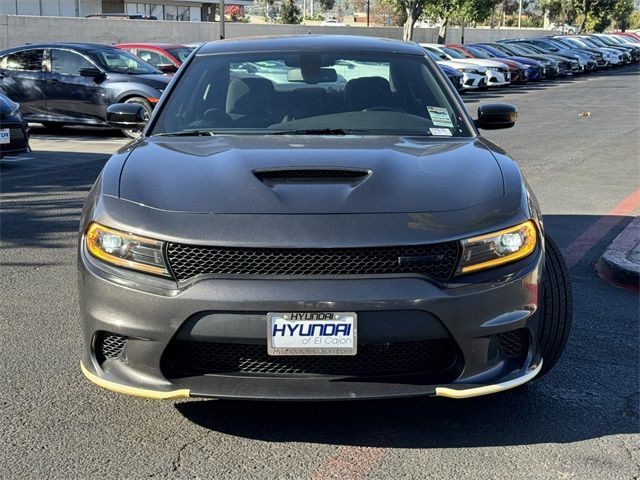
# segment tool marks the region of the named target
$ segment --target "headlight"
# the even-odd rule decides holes
[[[475,69],[462,68],[461,71],[466,73],[475,74],[479,74],[479,72]]]
[[[19,114],[20,109],[20,105],[18,104],[17,104],[14,109],[10,112],[9,111],[8,117],[12,117]]]
[[[535,249],[537,241],[537,231],[534,222],[530,220],[515,226],[496,232],[462,240],[462,258],[456,274],[464,274],[495,267],[521,259],[532,253]]]
[[[93,222],[86,231],[86,243],[87,249],[91,255],[105,262],[122,267],[163,276],[171,276],[164,262],[163,249],[163,242],[139,236],[102,226]]]

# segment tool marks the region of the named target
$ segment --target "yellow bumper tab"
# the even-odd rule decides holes
[[[457,389],[445,387],[436,387],[436,396],[458,399],[468,398],[496,393],[517,387],[533,379],[540,371],[543,363],[541,358],[541,360],[537,367],[521,377],[502,383],[465,389]]]
[[[145,398],[160,400],[170,400],[190,397],[190,389],[181,389],[169,391],[159,391],[122,385],[114,382],[103,379],[92,373],[81,362],[80,364],[82,372],[89,381],[105,389],[118,393]]]

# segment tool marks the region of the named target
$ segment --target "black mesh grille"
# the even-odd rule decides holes
[[[525,329],[520,329],[498,334],[497,336],[503,355],[508,358],[517,358],[523,356],[527,353],[529,345],[529,332]]]
[[[4,152],[20,151],[25,149],[27,145],[27,141],[25,133],[21,126],[16,126],[0,125],[0,129],[9,128],[10,132],[10,144],[0,144],[0,152],[6,153]]]
[[[96,339],[95,351],[98,362],[101,363],[108,359],[118,358],[122,353],[126,344],[126,337],[107,332],[99,332]]]
[[[368,175],[368,171],[359,170],[315,169],[289,169],[285,170],[254,171],[254,175],[262,181],[273,180],[288,180],[337,179],[350,180],[359,179]]]
[[[221,275],[273,276],[355,275],[400,274],[424,274],[440,280],[448,279],[456,265],[458,250],[457,241],[423,246],[337,249],[272,249],[250,248],[206,247],[169,243],[167,252],[170,266],[178,279],[183,280],[202,274]],[[405,257],[401,265],[400,257]]]
[[[249,374],[273,376],[320,375],[343,376],[380,376],[434,373],[449,369],[455,363],[457,351],[452,341],[446,339],[368,344],[358,344],[358,353],[354,356],[268,356],[266,345],[199,342],[174,340],[166,350],[164,361],[170,371],[177,375],[210,374]]]

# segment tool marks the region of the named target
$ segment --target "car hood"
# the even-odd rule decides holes
[[[130,75],[122,74],[110,74],[109,76],[111,80],[115,81],[136,83],[146,85],[161,91],[165,89],[173,75],[165,74]]]
[[[211,137],[149,137],[141,141],[130,153],[121,171],[119,193],[121,199],[160,210],[197,213],[310,214],[432,212],[463,209],[502,197],[504,193],[502,173],[494,156],[484,144],[473,138],[453,139],[435,139],[427,137],[351,136],[220,136]],[[298,178],[303,169],[329,169],[340,172],[358,172],[359,178],[330,178],[310,175],[305,179]],[[283,176],[299,175],[295,180],[265,179],[262,175],[273,176],[274,171]]]
[[[440,60],[436,62],[441,65],[445,65],[457,69],[467,68],[471,68],[470,63],[456,60]],[[485,73],[486,68],[479,65],[472,65],[481,73]]]
[[[504,63],[497,61],[485,59],[463,59],[465,60],[460,59],[461,62],[470,63],[475,65],[479,65],[490,68],[508,68],[508,66]]]

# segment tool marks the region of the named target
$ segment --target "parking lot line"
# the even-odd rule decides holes
[[[572,268],[605,236],[628,216],[637,210],[640,206],[640,188],[625,198],[620,202],[604,216],[597,221],[571,243],[563,253],[565,258],[568,268]]]

